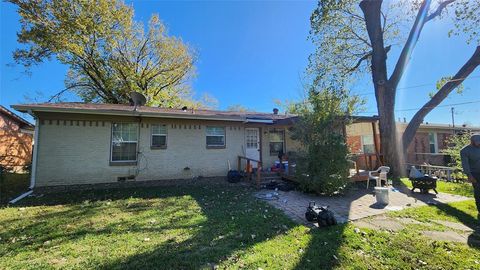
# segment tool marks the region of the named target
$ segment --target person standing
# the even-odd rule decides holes
[[[461,160],[464,173],[468,176],[468,181],[471,182],[474,190],[474,196],[478,212],[477,217],[480,221],[480,135],[472,135],[470,145],[465,146],[460,152]]]

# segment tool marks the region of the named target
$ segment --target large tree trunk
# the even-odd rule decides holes
[[[402,164],[398,149],[398,145],[394,111],[396,91],[390,84],[387,77],[387,68],[386,64],[387,54],[385,50],[381,21],[381,9],[382,1],[376,0],[363,0],[360,4],[366,23],[367,30],[372,46],[372,57],[371,61],[372,75],[379,116],[379,124],[381,143],[381,148],[385,164],[391,167],[393,170],[394,177],[401,175]]]

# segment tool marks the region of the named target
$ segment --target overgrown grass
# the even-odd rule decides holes
[[[463,196],[472,197],[473,197],[473,188],[471,183],[463,182],[448,182],[439,180],[438,182],[437,180],[437,189],[436,189],[438,192],[454,194]],[[413,188],[412,187],[411,181],[407,178],[403,178],[399,180],[402,181],[400,182],[409,188]]]
[[[356,233],[351,225],[342,224],[324,229],[313,229],[293,223],[282,213],[263,202],[255,200],[249,188],[236,186],[210,186],[206,187],[173,187],[143,188],[103,191],[76,192],[28,199],[23,206],[0,209],[0,269],[58,269],[62,268],[85,269],[210,269],[216,264],[219,268],[274,269],[438,269],[476,268],[480,252],[465,245],[453,243],[439,243],[423,237],[419,232],[408,230],[397,233],[367,230],[364,234]],[[459,214],[455,212],[441,212],[446,215]],[[459,212],[468,209],[461,206]]]
[[[0,205],[7,202],[15,197],[28,190],[29,182],[29,174],[12,173],[4,172],[0,181]]]

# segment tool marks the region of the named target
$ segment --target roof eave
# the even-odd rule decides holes
[[[182,115],[178,114],[162,113],[146,112],[134,111],[106,110],[75,109],[67,108],[51,108],[31,106],[17,105],[12,105],[12,108],[21,112],[32,112],[33,114],[36,112],[64,113],[86,114],[101,115],[127,116],[141,117],[155,117],[159,118],[182,119],[206,120],[223,121],[227,121],[244,122],[246,117],[241,117],[235,118],[229,117],[207,116],[191,114]]]

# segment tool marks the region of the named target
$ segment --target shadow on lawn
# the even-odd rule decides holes
[[[171,230],[180,229],[189,230],[187,235],[178,235],[157,245],[152,249],[139,248],[135,255],[101,262],[95,268],[108,269],[137,269],[141,268],[182,269],[195,269],[211,266],[225,260],[235,264],[239,258],[234,254],[238,251],[245,251],[257,244],[285,233],[296,226],[295,224],[277,210],[255,200],[251,195],[251,190],[241,187],[214,187],[143,188],[67,193],[55,195],[53,194],[23,202],[24,206],[47,205],[61,205],[68,209],[50,213],[39,213],[35,218],[40,222],[34,222],[27,226],[14,229],[6,232],[1,237],[8,240],[11,235],[21,235],[27,232],[33,232],[40,237],[9,246],[7,252],[10,256],[20,250],[27,248],[33,251],[39,249],[47,240],[57,245],[82,238],[88,235],[104,235],[137,232],[152,232],[165,235]],[[146,227],[138,222],[119,221],[108,224],[100,229],[87,227],[69,233],[54,227],[71,223],[80,216],[83,220],[91,219],[101,210],[96,202],[112,200],[112,207],[119,207],[122,212],[127,212],[137,215],[150,208],[149,199],[168,198],[175,200],[189,195],[199,206],[204,220],[197,224],[189,221],[192,216],[176,214],[190,206],[183,204],[179,206],[165,205],[148,218],[154,217],[158,219],[166,216],[170,219],[165,226]],[[115,201],[141,198],[148,201],[139,201],[113,206]],[[54,221],[54,225],[46,221]],[[283,263],[279,257],[279,264]]]
[[[255,251],[267,257],[255,257],[255,262],[240,262],[241,255],[260,243],[264,243],[283,235],[297,227],[292,221],[275,209],[255,200],[251,195],[252,189],[236,186],[198,186],[141,188],[109,190],[103,191],[99,190],[58,194],[52,194],[22,202],[23,206],[54,205],[62,205],[67,208],[55,212],[41,213],[34,217],[39,220],[24,227],[15,228],[1,235],[2,239],[8,239],[12,235],[20,235],[32,230],[40,237],[24,242],[13,243],[5,251],[11,255],[25,248],[34,251],[42,247],[45,241],[52,241],[57,245],[83,238],[89,235],[99,235],[126,234],[130,232],[168,234],[170,230],[181,229],[188,230],[186,235],[175,235],[152,248],[138,247],[138,251],[133,255],[106,261],[102,260],[94,267],[104,269],[129,269],[148,268],[175,269],[191,269],[208,268],[221,262],[251,268],[257,263],[269,262],[279,266],[284,265],[284,258],[272,256],[268,251]],[[300,259],[293,267],[297,269],[331,269],[338,265],[341,260],[341,249],[345,242],[345,231],[349,228],[346,223],[327,228],[310,230],[308,245],[302,251]],[[173,198],[143,219],[169,217],[168,223],[153,227],[141,224],[137,221],[118,220],[100,228],[86,227],[71,232],[59,230],[52,233],[55,225],[59,226],[73,222],[79,218],[87,220],[97,215],[105,201],[109,201],[122,212],[130,213],[134,215],[142,215],[144,211],[153,207],[148,200]],[[201,213],[204,218],[200,223],[190,222],[191,216],[187,213],[176,215],[190,206],[183,203],[175,204],[175,200],[181,200],[182,196],[190,196],[200,208]],[[457,217],[461,222],[469,226],[475,224],[475,219],[462,211],[445,204],[437,204],[436,207],[448,215]],[[411,194],[409,190],[401,187],[399,192],[407,192],[411,196],[426,202],[433,199],[434,195]],[[364,191],[356,192],[347,204],[371,191]],[[19,222],[19,220],[3,220],[4,225],[11,222]],[[126,203],[114,204],[118,200],[126,200]],[[130,198],[144,200],[128,202]],[[293,243],[298,239],[288,238]],[[54,224],[44,221],[55,220]],[[279,254],[275,250],[270,253]]]

